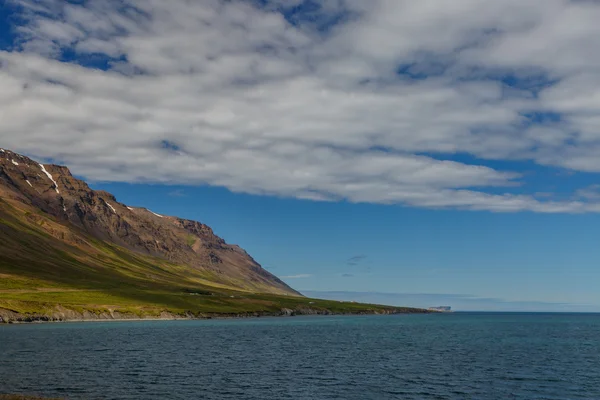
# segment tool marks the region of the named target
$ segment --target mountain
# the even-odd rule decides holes
[[[260,266],[251,256],[238,246],[229,244],[214,234],[211,228],[199,222],[155,213],[148,209],[121,204],[111,193],[92,190],[85,182],[74,177],[67,167],[40,163],[6,149],[0,149],[0,319],[61,319],[180,316],[256,314],[354,312],[389,312],[393,310],[356,304],[307,299]]]
[[[239,246],[227,244],[224,240],[214,234],[211,228],[199,222],[157,214],[145,208],[131,207],[118,202],[114,196],[108,192],[92,190],[86,183],[73,177],[69,169],[63,166],[38,163],[26,157],[2,148],[0,152],[0,197],[5,201],[1,208],[6,212],[7,206],[12,206],[13,210],[21,210],[25,219],[36,224],[48,234],[70,245],[84,249],[90,246],[89,237],[124,248],[134,253],[160,258],[175,264],[187,266],[190,271],[211,277],[210,281],[232,288],[259,292],[294,295],[300,294],[263,268]]]

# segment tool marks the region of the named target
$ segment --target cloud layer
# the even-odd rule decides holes
[[[299,274],[295,275],[283,276],[280,278],[285,279],[303,279],[312,277],[312,275],[310,274]]]
[[[546,0],[487,2],[472,0],[414,2],[397,0],[300,2],[112,0],[89,0],[84,2],[11,0],[16,22],[14,47],[0,52],[0,142],[4,147],[69,164],[74,172],[94,180],[216,185],[242,192],[319,200],[406,204],[411,206],[502,211],[573,212],[600,211],[597,198],[574,195],[572,200],[539,199],[528,192],[520,172],[487,167],[484,160],[514,160],[595,173],[600,172],[600,71],[600,4],[587,1]],[[449,160],[455,154],[467,154],[481,165]]]

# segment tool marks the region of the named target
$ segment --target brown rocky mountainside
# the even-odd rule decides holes
[[[91,245],[90,238],[126,249],[133,253],[164,259],[170,263],[188,268],[196,274],[199,270],[207,281],[225,287],[254,292],[294,295],[300,295],[279,279],[264,269],[248,254],[238,246],[229,244],[214,234],[211,228],[201,223],[176,217],[159,215],[145,208],[131,207],[121,203],[110,193],[92,190],[85,182],[74,177],[67,167],[40,163],[6,149],[0,149],[0,208],[4,207],[4,213],[10,213],[9,209],[19,209],[28,223],[35,223],[54,239],[84,250]]]

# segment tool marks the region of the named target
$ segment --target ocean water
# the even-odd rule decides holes
[[[73,399],[421,399],[600,399],[600,315],[582,314],[515,314],[456,313],[433,315],[356,316],[267,318],[232,320],[70,323],[0,326],[0,393],[25,393]]]

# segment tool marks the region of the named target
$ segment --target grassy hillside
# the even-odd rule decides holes
[[[211,271],[205,271],[171,263],[162,259],[141,255],[89,236],[73,227],[63,225],[48,215],[22,204],[0,199],[0,308],[24,318],[75,318],[71,312],[83,314],[89,318],[96,316],[113,317],[117,313],[140,317],[158,317],[167,312],[170,316],[253,315],[280,314],[282,309],[294,310],[300,313],[366,313],[404,311],[411,312],[416,310],[353,303],[310,299],[302,297],[263,294],[235,289],[243,286],[243,282],[232,281]]]

